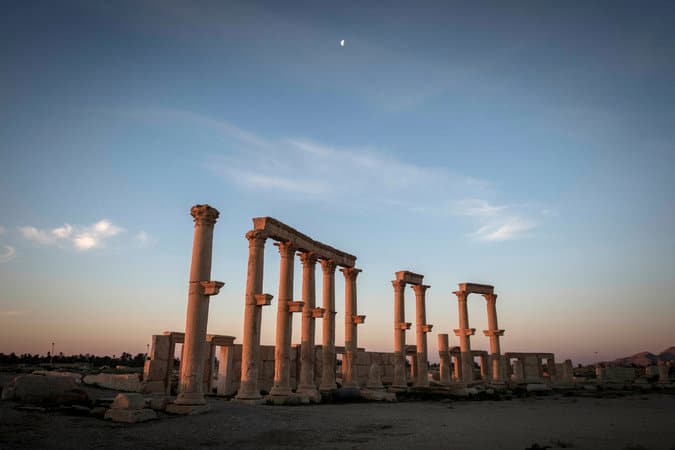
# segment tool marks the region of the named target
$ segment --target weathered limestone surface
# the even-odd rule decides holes
[[[83,379],[83,384],[96,385],[104,388],[130,392],[141,392],[142,388],[142,383],[138,374],[113,374],[102,373],[94,375],[86,375]]]
[[[157,414],[154,410],[145,408],[145,400],[141,394],[118,394],[115,398],[110,409],[106,411],[104,418],[115,422],[132,423],[136,423],[143,422],[157,418]]]
[[[4,400],[13,400],[28,403],[69,404],[86,402],[88,398],[87,394],[81,390],[80,386],[72,377],[62,376],[46,376],[30,374],[16,376],[11,383],[4,387],[1,398]]]

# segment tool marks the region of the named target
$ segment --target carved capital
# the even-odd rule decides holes
[[[300,259],[301,262],[303,266],[308,265],[312,267],[316,264],[318,258],[317,257],[315,253],[311,252],[301,252],[303,253],[299,253]]]
[[[467,301],[468,293],[465,291],[455,291],[452,293],[456,295],[459,302],[465,302]]]
[[[265,241],[268,237],[267,233],[262,230],[251,230],[246,233],[245,237],[249,241],[249,245],[264,245]]]
[[[317,318],[323,318],[325,314],[326,310],[325,309],[320,307],[317,307],[312,309],[312,317],[316,319]]]
[[[412,323],[410,322],[400,322],[397,327],[395,327],[396,329],[405,330],[409,330],[411,327]]]
[[[426,324],[421,326],[421,330],[425,333],[430,333],[433,327],[433,325],[431,324]]]
[[[292,241],[285,241],[279,242],[273,244],[278,247],[279,252],[282,258],[293,258],[295,254],[296,248]]]
[[[411,286],[417,296],[424,296],[426,291],[430,286],[428,285],[413,285]]]
[[[455,329],[453,330],[456,336],[471,336],[475,334],[475,328],[468,328],[466,329]]]
[[[351,267],[353,268],[341,268],[340,271],[344,274],[345,280],[354,281],[355,281],[357,276],[362,270],[360,269],[355,268]]]
[[[214,225],[216,221],[219,216],[219,212],[214,208],[213,208],[208,205],[196,205],[191,208],[190,213],[194,219],[195,226],[208,225]]]
[[[364,315],[353,315],[352,318],[352,323],[357,324],[361,324],[365,323],[365,320],[366,316]]]
[[[497,294],[482,294],[485,299],[488,303],[491,303],[496,302],[497,296]]]
[[[333,260],[325,259],[321,259],[320,262],[323,273],[333,275],[335,272],[337,265]]]
[[[391,282],[393,287],[394,287],[395,292],[402,292],[406,285],[406,282],[402,280],[392,280]]]
[[[304,306],[304,302],[300,301],[289,301],[287,302],[288,306],[288,311],[292,313],[302,312]]]

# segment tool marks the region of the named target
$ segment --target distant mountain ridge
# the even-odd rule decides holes
[[[616,359],[611,363],[621,365],[629,365],[633,364],[639,366],[647,366],[657,364],[658,360],[668,361],[675,360],[675,346],[672,346],[657,355],[647,351],[638,353],[631,356]]]

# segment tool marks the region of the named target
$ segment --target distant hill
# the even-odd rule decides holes
[[[670,347],[657,355],[647,351],[638,353],[631,356],[616,359],[611,363],[618,365],[628,365],[647,366],[656,364],[659,359],[664,361],[675,360],[675,346]]]

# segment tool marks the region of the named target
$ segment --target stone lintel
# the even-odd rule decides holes
[[[395,272],[396,280],[401,281],[413,285],[421,285],[423,282],[423,275],[415,273],[406,270]]]
[[[355,324],[361,324],[365,323],[365,320],[366,316],[364,315],[353,315],[352,318],[352,322]]]
[[[489,356],[489,352],[485,350],[471,350],[471,353],[472,357],[480,356],[484,356],[485,357]]]
[[[487,336],[503,336],[505,331],[505,330],[501,329],[503,330],[483,330],[484,335]]]
[[[494,286],[484,284],[472,283],[459,283],[459,291],[462,292],[480,294],[494,294]]]
[[[273,299],[273,295],[269,294],[255,294],[256,305],[259,306],[267,306],[271,304],[271,300]]]
[[[428,333],[432,331],[433,325],[431,324],[427,324],[422,326],[422,330],[424,333]]]
[[[412,323],[410,322],[402,322],[398,324],[398,328],[402,330],[407,330],[411,328]]]
[[[312,317],[315,318],[323,318],[326,312],[326,310],[325,308],[317,307],[312,309]]]
[[[304,306],[304,302],[302,301],[288,301],[288,308],[290,313],[302,312],[302,310]]]
[[[454,329],[453,331],[456,336],[471,336],[475,334],[475,328],[468,328],[466,329]]]
[[[213,296],[218,294],[220,289],[224,286],[225,283],[217,281],[201,281],[200,283],[203,289],[203,295],[208,296]]]
[[[185,337],[185,332],[180,332],[166,331],[163,333],[165,336],[169,336],[172,339],[174,343],[179,344],[180,344],[184,343]]]
[[[292,241],[296,249],[305,252],[314,252],[319,259],[333,260],[337,265],[344,267],[354,267],[356,259],[354,256],[312,239],[306,235],[283,223],[271,217],[258,217],[253,219],[254,229],[257,230],[265,231],[270,238],[280,241]]]
[[[206,341],[213,344],[217,346],[232,346],[236,338],[232,336],[221,335],[207,334],[206,337]]]

